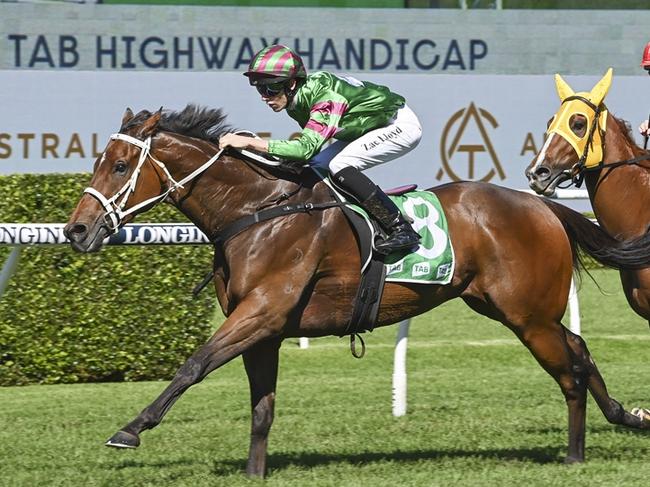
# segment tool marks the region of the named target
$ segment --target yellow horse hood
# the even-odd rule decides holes
[[[603,142],[601,138],[601,132],[605,132],[607,112],[601,105],[607,94],[612,82],[613,71],[610,67],[605,75],[593,88],[590,92],[581,92],[575,93],[569,85],[559,74],[555,74],[556,90],[562,103],[560,108],[554,117],[546,132],[548,137],[555,132],[570,143],[580,159],[586,152],[585,167],[597,166],[603,159]],[[580,137],[570,128],[570,120],[575,115],[583,115],[587,121],[587,126],[584,136]],[[591,145],[587,148],[589,136],[592,132]],[[597,121],[596,119],[598,109],[600,113]]]

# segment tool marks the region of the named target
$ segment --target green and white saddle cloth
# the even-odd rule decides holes
[[[404,256],[403,252],[389,255],[386,260],[386,281],[437,284],[448,284],[452,279],[454,268],[454,254],[452,244],[448,234],[447,220],[439,200],[434,193],[423,191],[414,191],[398,196],[390,196],[403,213],[413,221],[412,226],[421,236],[420,244],[415,251]]]
[[[452,244],[448,234],[447,220],[439,200],[435,194],[427,191],[412,191],[399,196],[390,196],[403,213],[413,221],[412,226],[421,236],[420,244],[414,252],[406,254],[399,252],[388,255],[385,260],[386,270],[386,281],[419,283],[424,284],[447,284],[452,280],[455,262]],[[367,219],[367,215],[359,206],[351,205],[356,211]]]

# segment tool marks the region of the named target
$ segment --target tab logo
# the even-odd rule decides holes
[[[440,279],[445,277],[450,273],[451,269],[451,264],[443,264],[438,267],[436,278]]]
[[[430,268],[429,263],[421,263],[417,264],[413,265],[412,273],[412,277],[424,276],[429,274],[430,272]]]
[[[388,265],[387,270],[387,275],[395,274],[397,273],[401,273],[403,270],[403,261],[396,262],[398,263]]]

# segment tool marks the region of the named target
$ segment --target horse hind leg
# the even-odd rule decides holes
[[[249,453],[246,470],[247,475],[254,477],[264,477],[266,470],[268,435],[274,419],[274,409],[279,357],[280,340],[272,340],[261,343],[243,354],[244,363],[250,386],[252,415]]]
[[[558,322],[551,325],[528,325],[522,328],[515,328],[515,332],[540,364],[558,383],[564,395],[568,409],[568,451],[564,463],[574,463],[584,461],[584,456],[586,421],[587,371],[582,367],[576,366],[565,335],[563,326]]]
[[[567,340],[575,360],[578,366],[587,371],[588,384],[588,388],[605,417],[610,423],[640,429],[650,429],[650,414],[647,410],[640,408],[635,408],[630,412],[626,411],[620,403],[609,395],[606,385],[598,369],[589,352],[585,342],[581,337],[565,329]]]

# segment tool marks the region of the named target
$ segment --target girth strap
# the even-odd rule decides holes
[[[365,353],[365,345],[360,334],[365,331],[372,331],[377,321],[378,313],[385,282],[386,268],[383,261],[385,256],[374,252],[369,265],[363,273],[362,273],[357,294],[353,303],[353,309],[350,321],[346,329],[345,334],[350,334],[350,346],[352,355],[356,358],[362,358]],[[355,337],[359,337],[362,348],[360,353],[356,352]]]

